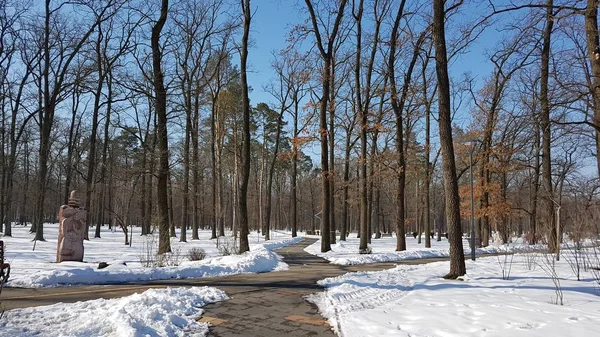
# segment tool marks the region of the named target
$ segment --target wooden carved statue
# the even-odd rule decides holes
[[[59,224],[58,244],[57,253],[57,262],[68,261],[83,261],[84,249],[83,243],[86,227],[86,211],[79,207],[79,203],[75,196],[76,191],[72,190],[67,205],[60,206],[58,214]]]

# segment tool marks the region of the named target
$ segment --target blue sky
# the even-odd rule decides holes
[[[308,14],[304,13],[305,5],[303,1],[279,0],[257,0],[252,3],[253,16],[251,24],[251,32],[250,37],[252,44],[249,51],[248,66],[248,81],[253,90],[250,94],[251,104],[254,105],[261,102],[272,103],[273,99],[269,94],[264,92],[262,87],[268,83],[274,76],[270,66],[273,51],[278,51],[286,47],[286,39],[291,27],[304,21]],[[485,33],[483,37],[475,42],[466,54],[459,56],[451,65],[450,74],[456,78],[461,77],[466,72],[470,72],[473,77],[481,79],[486,76],[492,70],[489,62],[483,51],[497,43],[498,34],[493,31]],[[467,127],[470,122],[467,106],[459,115],[455,122],[462,127]],[[320,153],[318,147],[310,147],[303,149],[314,158],[315,164],[319,165],[318,154]]]
[[[273,77],[270,65],[272,58],[272,51],[278,51],[286,46],[286,37],[291,27],[304,21],[305,14],[301,12],[305,7],[302,1],[298,2],[289,0],[259,0],[252,2],[253,14],[250,37],[252,44],[249,54],[248,65],[249,69],[248,80],[253,89],[250,96],[253,105],[262,102],[268,103],[272,101],[271,96],[263,91],[262,86],[268,83]],[[485,55],[485,50],[493,47],[501,36],[493,30],[488,30],[470,47],[468,52],[460,56],[451,64],[450,70],[452,77],[460,77],[464,72],[469,72],[478,79],[486,77],[492,69],[490,63]]]
[[[273,0],[260,0],[252,3],[254,15],[251,24],[251,33],[250,37],[253,45],[249,52],[248,64],[250,73],[248,75],[249,84],[253,87],[253,92],[249,95],[253,105],[262,102],[268,103],[272,100],[270,95],[263,92],[262,86],[268,83],[273,77],[270,65],[273,58],[272,51],[278,51],[282,49],[286,46],[286,39],[289,28],[303,20],[300,16],[298,10],[293,1],[287,0],[283,1]]]

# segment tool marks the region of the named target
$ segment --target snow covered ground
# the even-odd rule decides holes
[[[451,336],[455,337],[486,336],[530,336],[551,337],[574,336],[596,336],[600,330],[600,272],[581,271],[581,282],[577,280],[567,258],[575,258],[567,251],[553,269],[550,260],[540,253],[478,258],[476,262],[467,261],[467,276],[462,280],[444,280],[440,278],[450,270],[448,262],[401,266],[381,272],[352,273],[319,281],[326,291],[309,296],[339,336]],[[101,238],[85,241],[85,263],[54,263],[56,250],[56,225],[48,224],[45,228],[46,242],[37,242],[35,251],[27,228],[13,227],[13,237],[4,237],[7,261],[13,265],[10,286],[42,287],[77,284],[100,284],[175,278],[200,277],[278,270],[288,268],[271,249],[295,242],[287,232],[272,232],[272,241],[265,243],[257,233],[250,234],[251,252],[242,255],[221,256],[208,231],[200,232],[201,240],[180,243],[174,238],[171,243],[180,266],[145,269],[142,265],[148,244],[156,244],[134,232],[132,248],[123,244],[123,233],[104,230]],[[150,289],[142,293],[118,299],[97,300],[7,311],[0,323],[0,335],[20,337],[37,335],[49,336],[205,336],[208,332],[207,325],[197,321],[205,304],[228,299],[227,295],[216,288],[189,288]],[[407,238],[407,252],[395,252],[396,238],[372,239],[373,254],[358,255],[358,238],[332,245],[333,251],[321,254],[319,241],[305,250],[339,264],[353,264],[448,256],[448,245],[445,239],[440,242],[432,241],[432,249],[427,249],[415,239]],[[518,243],[482,249],[477,253],[530,251],[533,247]],[[187,261],[187,250],[201,247],[208,255],[203,261]],[[97,269],[98,262],[107,262],[112,265],[105,269]],[[465,240],[465,254],[469,253],[468,244]],[[564,305],[557,305],[561,294]],[[557,292],[556,280],[561,282]]]
[[[407,250],[399,252],[395,252],[396,246],[396,237],[383,237],[379,239],[372,239],[370,246],[372,249],[372,254],[358,254],[359,240],[354,232],[346,241],[339,241],[331,247],[331,251],[324,253],[320,253],[320,241],[319,241],[304,249],[309,253],[319,256],[328,260],[333,264],[346,265],[352,265],[382,262],[391,262],[405,260],[429,258],[445,257],[449,256],[449,248],[447,240],[444,238],[439,242],[434,239],[431,240],[431,248],[425,248],[425,239],[422,237],[422,243],[418,245],[418,239],[411,237],[406,237]],[[543,247],[538,245],[534,246],[522,243],[521,239],[515,239],[513,243],[505,246],[492,244],[485,248],[477,248],[476,254],[485,254],[510,251],[509,252],[529,251]],[[465,254],[470,255],[470,250],[468,241],[464,239],[463,244]]]
[[[440,336],[444,337],[495,336],[529,336],[551,337],[574,336],[597,336],[600,329],[600,285],[591,272],[581,271],[581,281],[577,281],[567,257],[574,262],[573,256],[566,251],[560,262],[552,268],[551,256],[537,253],[478,258],[475,262],[467,260],[467,276],[462,280],[445,280],[441,278],[449,271],[449,262],[441,262],[419,265],[400,265],[393,269],[379,272],[350,273],[339,277],[329,278],[318,282],[328,289],[307,298],[316,304],[338,335],[346,337],[355,336]],[[358,255],[351,244],[338,246],[327,258],[337,262],[355,263],[373,261]],[[396,259],[444,255],[443,243],[437,243],[437,251],[426,253],[416,247],[410,238],[408,253],[395,255]],[[373,250],[391,260],[394,255],[374,241]],[[556,305],[560,300],[556,295],[562,293],[563,305]],[[559,282],[561,291],[557,292],[554,280]],[[551,276],[553,269],[556,273],[556,278]]]
[[[179,242],[177,237],[171,240],[172,249],[174,253],[170,259],[169,264],[177,262],[178,266],[172,266],[161,268],[144,268],[141,261],[147,261],[148,253],[156,252],[157,237],[140,237],[139,228],[134,228],[132,247],[124,245],[124,237],[122,231],[112,232],[103,226],[100,239],[92,238],[84,243],[85,254],[83,263],[71,262],[55,263],[57,242],[57,224],[45,224],[44,229],[45,242],[32,242],[33,235],[24,227],[13,227],[13,237],[2,237],[5,244],[5,260],[11,264],[11,272],[10,281],[4,286],[13,287],[43,287],[90,284],[109,284],[167,279],[180,279],[219,276],[244,273],[256,273],[287,269],[287,265],[281,261],[281,257],[270,250],[295,242],[301,238],[292,239],[289,234],[274,231],[271,236],[272,241],[265,243],[261,236],[256,233],[250,234],[251,251],[241,255],[222,256],[216,246],[216,240],[210,240],[210,231],[200,231],[200,240],[190,240],[186,243]],[[202,261],[188,261],[188,250],[201,247],[208,256]],[[107,262],[110,266],[104,269],[98,269],[99,262]],[[188,231],[188,239],[192,235]]]
[[[79,336],[83,337],[96,336],[204,336],[208,334],[208,324],[196,321],[204,311],[199,308],[207,304],[228,299],[227,295],[223,291],[209,287],[196,287],[194,288],[179,288],[151,289],[142,293],[115,299],[101,299],[75,303],[67,305],[60,303],[48,306],[12,310],[5,312],[5,316],[0,322],[0,335],[16,337],[35,336],[55,337],[62,336]]]
[[[11,264],[11,277],[6,287],[46,287],[88,284],[105,284],[164,279],[209,277],[245,273],[256,273],[287,269],[287,265],[271,250],[300,241],[300,237],[292,239],[290,234],[276,231],[271,232],[272,241],[266,242],[256,233],[250,234],[251,251],[241,255],[223,256],[216,246],[216,240],[210,240],[210,231],[200,231],[200,240],[190,240],[186,243],[181,243],[174,237],[171,242],[173,253],[168,263],[172,264],[177,261],[178,266],[145,268],[142,264],[156,250],[157,238],[140,236],[139,229],[135,229],[132,246],[125,246],[122,232],[112,232],[104,227],[100,239],[92,238],[84,243],[85,255],[83,263],[71,262],[56,263],[57,224],[44,224],[46,242],[32,242],[33,235],[25,227],[13,227],[13,237],[1,237],[5,244],[5,260]],[[208,287],[151,289],[142,293],[116,299],[101,299],[65,305],[60,303],[54,305],[6,311],[0,323],[0,335],[16,337],[37,336],[113,336],[117,337],[146,336],[205,336],[208,332],[208,324],[197,321],[203,311],[199,308],[207,304],[228,299],[227,295],[219,289]],[[188,261],[188,250],[201,247],[208,256],[202,261]],[[111,265],[104,269],[97,269],[99,262],[106,262]]]

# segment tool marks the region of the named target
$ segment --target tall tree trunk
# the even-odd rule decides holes
[[[595,128],[596,156],[598,173],[600,176],[600,42],[598,28],[598,0],[587,0],[587,7],[585,13],[585,23],[586,37],[588,56],[592,72],[591,84],[592,86],[591,90],[593,105],[592,103],[593,113],[593,124]]]
[[[39,87],[43,98],[43,104],[40,108],[39,116],[40,132],[38,164],[38,187],[36,203],[36,215],[34,219],[34,225],[36,234],[34,240],[41,241],[45,241],[43,234],[44,208],[45,195],[46,191],[47,169],[48,160],[50,149],[50,134],[54,118],[55,102],[52,101],[50,90],[50,44],[50,0],[46,0],[45,7],[45,20],[43,48],[43,73],[39,80],[43,82],[43,88]]]
[[[445,35],[445,17],[444,0],[433,0],[433,35],[435,47],[436,70],[438,82],[439,118],[438,122],[439,126],[440,141],[443,163],[442,167],[444,180],[445,207],[448,232],[448,239],[450,251],[450,271],[444,278],[453,279],[466,274],[461,230],[458,188],[452,135],[451,114],[450,85],[448,73],[448,66]]]
[[[168,188],[167,195],[168,193],[168,212],[170,228],[170,237],[176,237],[176,232],[175,227],[176,229],[174,218],[173,196],[173,192],[172,181],[170,171],[168,175],[168,180],[167,184]]]
[[[310,0],[304,0],[309,11],[315,37],[317,41],[317,45],[324,63],[322,71],[323,76],[322,81],[322,92],[319,110],[319,119],[321,139],[321,163],[322,203],[321,226],[321,252],[331,251],[330,230],[331,211],[330,198],[330,183],[331,173],[329,169],[328,156],[328,142],[327,109],[330,93],[333,56],[333,47],[346,4],[347,0],[340,1],[332,31],[328,36],[326,50],[323,42],[319,27],[317,16]]]
[[[360,73],[361,65],[361,48],[363,5],[364,1],[360,0],[356,14],[354,14],[357,28],[356,53],[356,58],[354,71],[355,77],[356,104],[359,110],[360,130],[360,157],[358,161],[360,169],[360,187],[359,191],[360,223],[359,230],[360,234],[359,253],[367,253],[370,234],[368,227],[368,216],[369,218],[368,205],[367,154],[367,145],[368,113],[367,108],[363,106],[362,98],[361,77]]]
[[[159,166],[157,174],[157,194],[159,233],[159,243],[158,254],[162,254],[171,251],[169,232],[169,211],[168,188],[169,162],[167,122],[166,101],[166,90],[164,86],[164,77],[161,66],[162,56],[161,47],[159,43],[160,35],[167,18],[168,8],[168,0],[161,0],[161,8],[160,17],[152,28],[151,44],[154,80],[155,100],[155,110],[157,118],[157,133],[159,153]]]
[[[405,0],[402,0],[397,13],[392,31],[390,41],[390,48],[387,69],[390,82],[391,105],[394,112],[396,125],[396,148],[398,152],[397,194],[396,195],[397,219],[396,230],[397,242],[396,251],[401,251],[406,250],[405,227],[405,196],[406,170],[404,149],[403,120],[402,114],[403,110],[414,65],[418,56],[418,48],[415,48],[412,59],[406,74],[400,100],[398,98],[395,73],[396,53],[396,49],[399,25],[404,13]]]
[[[292,143],[292,148],[293,158],[291,178],[291,199],[292,203],[291,207],[292,227],[292,237],[297,237],[297,206],[298,202],[297,191],[297,177],[298,155],[298,126],[298,120],[299,108],[298,95],[296,91],[293,98],[294,102],[293,129],[293,134],[294,140]]]
[[[102,93],[104,81],[105,79],[101,48],[103,39],[102,25],[98,25],[98,37],[95,43],[96,60],[97,66],[98,77],[94,94],[94,102],[92,114],[92,128],[91,130],[89,150],[87,160],[86,186],[85,203],[85,209],[87,210],[86,229],[84,235],[86,240],[89,240],[89,229],[93,212],[91,205],[92,193],[95,187],[94,176],[96,161],[96,150],[98,126],[98,119],[100,107],[100,100]],[[97,229],[96,235],[101,235]]]
[[[198,231],[202,217],[201,213],[202,210],[199,204],[202,199],[200,196],[200,187],[201,183],[199,159],[199,141],[198,137],[199,129],[199,94],[195,93],[194,111],[193,120],[193,127],[191,130],[191,139],[193,147],[192,156],[193,180],[193,211],[192,234],[192,240],[199,240],[199,233]]]
[[[190,165],[190,141],[192,130],[192,117],[191,90],[188,86],[187,94],[185,98],[186,102],[186,117],[185,136],[183,152],[183,162],[184,168],[183,175],[182,198],[182,219],[180,231],[180,242],[187,242],[186,232],[189,224],[189,187]]]
[[[329,151],[330,161],[329,168],[330,176],[329,174],[330,186],[329,194],[330,202],[330,234],[329,239],[331,244],[336,244],[336,233],[335,190],[335,114],[336,104],[335,100],[336,96],[335,84],[335,52],[332,57],[332,61],[330,65],[331,71],[330,85],[331,85],[330,91],[329,108]]]
[[[113,94],[112,86],[113,80],[111,72],[111,69],[107,69],[107,97],[106,116],[104,130],[102,156],[101,171],[100,175],[102,180],[102,187],[101,199],[99,210],[101,222],[99,221],[96,228],[95,237],[100,238],[100,222],[104,223],[105,205],[106,194],[108,190],[107,182],[106,184],[107,176],[109,134],[111,118],[112,100],[112,92]],[[109,226],[110,228],[110,221]]]
[[[243,122],[242,145],[242,156],[241,177],[239,198],[240,220],[240,244],[239,248],[241,254],[249,250],[249,244],[248,240],[249,228],[247,198],[248,183],[250,174],[250,105],[246,70],[248,53],[248,41],[250,30],[251,17],[250,4],[250,0],[241,0],[243,15],[243,33],[240,57],[241,57],[240,65],[240,69],[242,88],[242,102]]]
[[[211,156],[212,182],[212,212],[213,217],[211,227],[211,239],[216,239],[217,237],[216,231],[217,225],[218,214],[217,195],[218,186],[217,171],[217,127],[217,118],[216,95],[213,96],[211,111],[211,149],[212,147]]]
[[[349,209],[348,205],[349,193],[349,176],[350,166],[351,142],[353,128],[351,126],[347,131],[346,135],[345,146],[344,166],[343,185],[343,205],[342,222],[340,234],[340,240],[345,242],[348,235],[349,229]]]
[[[430,226],[431,220],[430,216],[431,212],[430,196],[431,174],[431,144],[431,105],[428,98],[425,68],[426,70],[425,63],[422,72],[424,81],[423,86],[423,93],[426,101],[425,106],[425,116],[426,122],[425,129],[425,160],[424,167],[425,175],[424,186],[425,202],[424,231],[426,236],[425,241],[425,248],[431,248],[431,234],[430,236],[431,228]]]
[[[557,248],[556,241],[556,232],[554,229],[554,201],[551,170],[551,136],[549,90],[549,69],[551,41],[551,36],[555,19],[553,15],[553,0],[548,0],[546,12],[546,24],[543,31],[543,39],[541,59],[540,102],[541,107],[540,116],[540,123],[542,134],[542,182],[544,197],[544,206],[546,210],[546,222],[547,230],[549,235],[548,244],[550,251],[555,252]]]
[[[282,108],[278,116],[277,123],[277,127],[274,148],[273,156],[270,163],[269,168],[267,180],[266,192],[266,196],[265,219],[265,240],[270,239],[270,222],[271,218],[272,192],[272,187],[275,165],[278,159],[279,146],[283,119],[283,115],[286,110]],[[281,221],[277,223],[281,225]]]
[[[536,244],[538,235],[537,230],[537,220],[538,200],[539,188],[540,166],[540,153],[541,149],[540,144],[540,129],[539,124],[534,120],[536,120],[535,116],[532,116],[535,127],[534,142],[534,152],[535,156],[534,165],[534,171],[532,177],[529,179],[531,180],[530,185],[530,232],[530,244]]]

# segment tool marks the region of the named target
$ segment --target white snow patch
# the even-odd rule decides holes
[[[600,298],[595,283],[588,273],[581,281],[576,281],[568,264],[563,261],[557,263],[556,270],[559,275],[565,302],[563,306],[554,304],[555,288],[551,279],[539,266],[533,270],[528,270],[526,254],[517,254],[513,261],[510,280],[503,280],[501,269],[502,260],[492,257],[479,258],[476,262],[467,261],[467,274],[464,281],[441,279],[449,269],[449,262],[439,262],[421,265],[399,265],[395,268],[381,272],[351,273],[338,277],[326,279],[318,282],[328,289],[324,292],[312,295],[307,298],[318,305],[320,311],[328,320],[338,335],[346,337],[391,336],[440,336],[444,337],[515,336],[531,337],[596,336],[600,330]]]
[[[46,306],[12,310],[5,312],[5,316],[0,323],[0,331],[3,336],[23,337],[28,336],[70,336],[74,337],[101,336],[123,337],[140,336],[204,336],[208,334],[208,324],[197,321],[204,310],[199,308],[207,304],[228,299],[227,295],[219,289],[208,287],[195,287],[193,288],[179,288],[149,289],[142,293],[116,299],[101,299],[69,304],[60,303]]]
[[[431,240],[431,248],[424,248],[425,238],[420,245],[415,237],[406,237],[407,250],[403,251],[395,251],[396,247],[396,237],[383,237],[379,239],[372,239],[372,243],[370,246],[372,250],[372,254],[358,254],[359,248],[359,239],[355,237],[348,237],[346,241],[337,241],[337,243],[331,246],[331,250],[325,253],[321,253],[320,248],[320,240],[304,249],[309,253],[322,257],[334,264],[343,265],[353,265],[373,263],[420,259],[449,257],[449,248],[448,241],[444,238],[439,242],[434,239]],[[522,252],[543,248],[539,245],[529,245],[518,241],[511,244],[499,246],[491,246],[477,249],[476,254],[488,254],[500,252]],[[463,244],[465,255],[470,255],[470,250],[468,241],[464,239]]]
[[[145,239],[139,235],[139,228],[135,229],[132,247],[124,245],[122,232],[112,232],[103,227],[102,238],[92,238],[84,243],[85,251],[84,262],[71,262],[55,263],[56,254],[57,224],[44,224],[46,242],[36,242],[33,252],[33,234],[28,233],[28,227],[13,227],[13,237],[3,237],[5,244],[5,260],[11,264],[11,278],[5,286],[12,287],[44,287],[93,284],[115,284],[133,282],[145,282],[153,280],[179,279],[211,277],[245,273],[260,273],[288,269],[288,265],[272,250],[301,241],[301,237],[292,238],[289,233],[273,231],[271,235],[272,241],[265,242],[261,235],[250,235],[251,251],[238,255],[221,256],[213,240],[208,239],[211,231],[200,231],[201,240],[190,240],[186,243],[179,242],[177,238],[172,239],[171,244],[174,252],[179,252],[180,266],[153,268],[144,268],[140,261],[145,254]],[[207,253],[207,259],[199,261],[187,261],[187,251],[193,248],[201,248]],[[109,268],[97,269],[100,261],[110,263]]]

